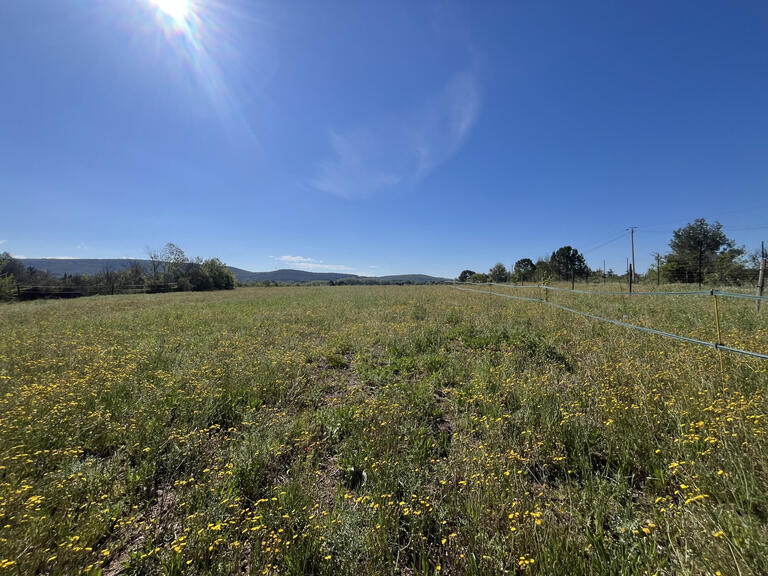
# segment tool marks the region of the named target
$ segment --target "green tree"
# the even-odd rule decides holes
[[[736,247],[735,242],[726,236],[720,223],[709,224],[706,219],[700,218],[674,231],[669,244],[672,252],[665,256],[662,271],[666,281],[690,283],[695,282],[701,283],[706,280],[716,283],[733,281],[742,273],[745,266],[743,259],[745,252],[744,247]]]
[[[536,270],[536,266],[532,260],[528,258],[524,258],[517,261],[514,266],[514,273],[517,278],[523,281],[531,280]]]
[[[590,272],[583,255],[570,246],[564,246],[552,253],[549,263],[551,271],[561,279],[570,279],[572,275],[576,277],[584,277]]]
[[[499,262],[490,269],[489,274],[490,279],[492,282],[499,283],[508,282],[509,274],[503,263]]]
[[[489,277],[487,274],[479,273],[474,273],[468,280],[469,282],[476,283],[486,283],[489,281]]]
[[[201,291],[212,290],[214,287],[212,279],[207,272],[203,269],[202,265],[198,264],[190,269],[189,280],[192,288],[191,289],[195,291]]]
[[[17,270],[19,263],[7,252],[0,253],[0,301],[12,301],[16,296],[16,279],[13,273]]]
[[[183,250],[173,243],[168,242],[162,250],[161,257],[164,267],[166,282],[179,282],[180,278],[188,272],[186,264],[188,264],[189,260]]]
[[[11,275],[17,278],[21,278],[26,272],[24,265],[18,260],[14,259],[7,251],[0,254],[0,274]]]
[[[543,281],[549,279],[552,274],[552,270],[550,264],[548,260],[544,258],[539,258],[535,263],[535,271],[534,275],[535,279],[539,281]]]
[[[459,274],[458,279],[461,282],[465,282],[469,281],[469,278],[475,274],[475,271],[470,270],[466,269],[467,270],[464,270]]]
[[[235,281],[234,276],[227,266],[217,258],[212,258],[204,261],[200,266],[202,270],[211,280],[212,284],[215,289],[233,289],[235,286]]]

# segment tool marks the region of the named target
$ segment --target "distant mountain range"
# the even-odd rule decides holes
[[[288,269],[282,269],[266,272],[254,272],[230,266],[230,269],[238,282],[245,283],[267,282],[288,283],[298,283],[340,281],[351,284],[362,283],[373,283],[392,284],[401,283],[422,284],[443,282],[448,279],[419,274],[394,275],[375,277],[371,277],[332,272],[316,272]],[[47,271],[55,276],[74,275],[92,275],[103,273],[107,268],[116,271],[121,270],[137,264],[144,268],[150,268],[150,261],[139,259],[55,259],[51,258],[35,259],[19,259],[24,265]]]

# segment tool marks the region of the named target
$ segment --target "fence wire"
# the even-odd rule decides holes
[[[540,298],[519,296],[486,290],[482,290],[452,285],[454,289],[458,290],[498,296],[515,300],[541,303],[567,312],[630,329],[652,334],[667,338],[703,346],[760,359],[768,360],[768,355],[727,346],[715,342],[711,342],[633,324],[593,314],[551,302]],[[720,295],[719,291],[705,291],[707,295],[714,293]],[[551,286],[530,286],[529,288],[535,287],[552,289]],[[629,295],[629,293],[618,293],[624,295]],[[572,292],[566,289],[557,289],[561,290]]]
[[[488,285],[499,286],[507,288],[524,289],[531,289],[535,288],[589,295],[652,296],[706,296],[715,295],[730,298],[736,298],[763,301],[768,301],[768,296],[762,296],[749,294],[730,292],[715,289],[690,291],[632,291],[631,293],[627,291],[609,291],[593,290],[573,289],[541,284],[522,285],[490,282],[482,284],[467,282],[452,282],[456,284],[479,286]]]

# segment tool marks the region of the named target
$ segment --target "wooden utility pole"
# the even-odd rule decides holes
[[[633,279],[634,267],[631,263],[630,265],[629,274],[629,293],[632,294]]]
[[[761,256],[758,280],[757,293],[758,298],[763,296],[765,278],[766,262],[766,256],[764,242],[761,242]],[[756,302],[757,313],[761,312],[760,311],[761,301],[759,298]]]
[[[630,232],[631,240],[631,252],[632,262],[631,273],[634,277],[635,269],[635,261],[634,238],[634,231],[636,228],[636,226],[632,226],[628,228]]]

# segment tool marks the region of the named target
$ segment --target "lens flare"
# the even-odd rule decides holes
[[[252,131],[235,98],[228,88],[222,68],[223,55],[232,52],[231,38],[227,31],[227,16],[231,17],[237,14],[229,10],[225,12],[221,9],[225,5],[217,0],[137,0],[148,9],[154,22],[162,32],[169,45],[180,61],[184,63],[197,81],[197,86],[203,90],[223,122],[230,126],[241,126],[252,139]]]
[[[151,0],[152,5],[153,4],[161,11],[176,22],[180,23],[185,21],[190,13],[190,5],[188,0]]]

